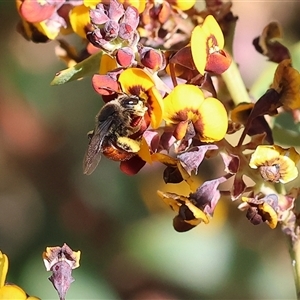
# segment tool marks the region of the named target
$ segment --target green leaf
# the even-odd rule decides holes
[[[67,69],[60,71],[56,73],[54,79],[52,80],[51,85],[59,85],[75,80],[82,78],[86,76],[94,73],[98,73],[100,66],[101,59],[103,51],[99,51],[86,59]]]
[[[273,136],[275,141],[284,144],[292,146],[300,146],[300,140],[299,136],[300,132],[300,124],[298,123],[294,123],[292,116],[288,113],[281,113],[280,115],[275,118],[275,120],[273,130]]]

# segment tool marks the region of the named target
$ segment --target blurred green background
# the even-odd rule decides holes
[[[0,5],[0,54],[0,229],[0,249],[10,257],[8,280],[21,286],[31,295],[36,295],[43,299],[57,299],[57,295],[50,282],[40,256],[47,246],[61,246],[65,241],[73,250],[82,252],[81,266],[72,273],[75,279],[67,295],[67,299],[127,299],[138,300],[189,299],[295,299],[292,271],[285,238],[279,229],[271,230],[266,225],[252,226],[236,208],[237,204],[224,200],[219,203],[215,217],[209,225],[201,225],[187,233],[176,233],[172,227],[173,213],[167,209],[156,194],[156,190],[173,191],[173,187],[162,182],[162,168],[155,165],[144,169],[138,176],[130,177],[120,173],[118,164],[103,158],[97,170],[90,176],[82,175],[82,160],[88,143],[86,133],[93,128],[95,116],[102,104],[100,97],[93,91],[89,78],[61,86],[49,86],[54,74],[65,67],[56,57],[54,51],[55,43],[37,44],[24,40],[16,31],[18,17],[13,0],[1,0]],[[233,4],[233,12],[240,17],[237,25],[235,45],[235,55],[246,83],[249,88],[256,82],[266,69],[275,67],[253,49],[252,40],[259,35],[266,24],[275,19],[282,22],[287,42],[291,44],[300,38],[298,14],[300,10],[300,2],[254,2],[240,1]],[[224,171],[218,162],[201,166],[199,180],[211,179]],[[184,185],[179,188],[181,193],[189,193]]]

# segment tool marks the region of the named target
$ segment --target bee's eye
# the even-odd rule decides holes
[[[124,99],[122,102],[122,106],[126,108],[132,108],[137,105],[140,101],[140,99],[132,98],[127,98],[129,99]]]

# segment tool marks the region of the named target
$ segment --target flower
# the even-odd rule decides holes
[[[287,110],[292,110],[300,108],[300,75],[298,71],[292,67],[290,59],[285,59],[279,64],[275,72],[273,83],[271,87],[273,89],[279,94],[279,103]]]
[[[224,138],[228,127],[228,121],[226,109],[222,103],[217,99],[212,97],[204,98],[204,94],[198,87],[187,84],[180,85],[177,85],[164,100],[164,113],[163,118],[168,126],[175,126],[174,136],[179,140],[183,138],[188,130],[188,126],[192,124],[196,134],[202,142],[211,142],[218,141]]]
[[[253,40],[253,45],[257,51],[265,56],[267,56],[270,61],[280,63],[282,60],[291,58],[288,48],[283,45],[280,41],[283,35],[282,28],[278,22],[271,22],[264,28],[262,34],[258,37]]]
[[[200,74],[204,75],[204,71],[212,72],[218,74],[220,74],[227,70],[231,62],[231,58],[227,52],[223,50],[224,46],[224,37],[221,29],[214,17],[212,15],[208,15],[205,19],[202,25],[196,26],[192,32],[191,39],[191,49],[194,62],[196,67]]]
[[[8,299],[15,300],[21,300],[25,299],[32,300],[39,300],[41,299],[33,296],[28,296],[24,290],[18,286],[13,284],[9,284],[5,282],[6,280],[6,276],[8,271],[8,267],[9,263],[8,258],[5,254],[0,251],[0,300],[10,300]]]
[[[254,103],[241,103],[238,105],[232,110],[230,115],[233,122],[245,125],[247,122],[250,114],[254,106]]]
[[[276,211],[278,207],[278,196],[274,194],[270,194],[263,198],[253,197],[242,197],[243,203],[239,205],[239,209],[243,211],[247,210],[246,216],[252,224],[257,225],[263,222],[265,222],[269,225],[272,230],[277,226],[278,220],[277,212]]]
[[[254,103],[241,103],[235,107],[231,112],[230,115],[231,121],[235,123],[234,126],[238,129],[239,129],[241,125],[245,125],[246,131],[249,136],[253,136],[259,134],[266,134],[266,140],[269,144],[273,144],[273,140],[272,131],[268,123],[263,115],[259,115],[255,117],[253,121],[249,122],[250,119],[251,121],[251,114],[255,105]]]
[[[60,299],[65,299],[66,293],[74,279],[71,275],[73,269],[79,267],[79,264],[81,252],[80,251],[74,252],[67,244],[63,244],[62,248],[58,246],[56,247],[47,247],[45,252],[43,252],[43,258],[45,266],[47,271],[52,271],[52,275],[48,278],[52,283],[54,287],[57,291],[59,295]]]
[[[259,145],[251,156],[249,166],[254,169],[258,169],[263,179],[267,181],[276,182],[286,183],[291,181],[295,179],[298,175],[298,171],[296,165],[300,159],[300,155],[296,151],[294,147],[289,148],[285,149],[279,146],[275,145]]]
[[[196,205],[192,200],[184,196],[178,195],[174,193],[165,193],[161,191],[157,191],[159,197],[161,197],[166,204],[174,211],[179,214],[173,219],[173,226],[176,231],[181,232],[188,231],[202,222],[206,224],[209,223],[208,216],[199,208]]]
[[[80,5],[80,6],[75,7],[71,10],[69,14],[70,24],[72,28],[73,31],[82,38],[85,39],[87,38],[86,35],[87,32],[90,27],[90,23],[91,23],[89,14],[90,8],[84,5]]]
[[[70,1],[62,0],[58,1],[44,0],[46,1],[32,0],[17,0],[17,6],[18,10],[23,22],[22,26],[25,32],[26,37],[30,39],[30,32],[35,30],[49,39],[53,40],[57,37],[59,33],[65,33],[63,34],[71,33],[72,29],[69,25],[69,14],[76,6],[80,6],[84,3],[81,0],[77,1],[76,0]],[[33,24],[31,30],[29,24]]]

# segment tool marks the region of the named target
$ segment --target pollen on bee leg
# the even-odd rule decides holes
[[[118,137],[117,142],[117,146],[126,151],[133,153],[137,153],[140,149],[140,142],[127,137]]]

